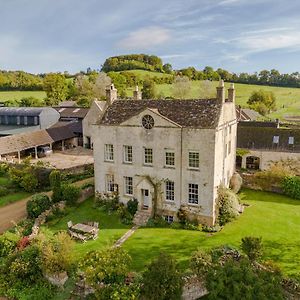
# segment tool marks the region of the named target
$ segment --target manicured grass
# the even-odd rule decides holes
[[[4,102],[8,100],[20,100],[21,98],[28,97],[34,97],[42,100],[46,97],[46,93],[43,91],[0,91],[0,102]]]
[[[16,193],[12,193],[5,196],[0,197],[0,207],[4,206],[9,204],[26,198],[30,196],[30,193],[24,192],[14,192]]]
[[[111,246],[132,226],[128,226],[121,223],[118,217],[115,213],[109,215],[102,210],[93,207],[93,199],[91,198],[81,204],[76,208],[70,208],[67,214],[61,218],[48,222],[44,227],[44,232],[54,233],[60,230],[67,230],[67,222],[72,220],[73,224],[84,222],[92,221],[99,222],[99,235],[97,240],[90,240],[85,243],[80,242],[76,242],[75,246],[74,251],[75,258],[79,259],[86,253],[93,250],[97,250],[101,249],[105,247]]]
[[[248,203],[250,206],[246,208],[244,213],[235,221],[229,224],[221,231],[212,235],[203,232],[171,229],[167,228],[144,228],[138,229],[136,233],[126,241],[123,246],[130,254],[133,258],[133,270],[140,270],[162,251],[172,254],[177,258],[182,268],[187,268],[191,253],[199,248],[208,249],[226,244],[239,247],[241,238],[245,236],[261,236],[265,247],[264,260],[274,260],[287,275],[300,276],[300,201],[294,200],[287,197],[271,193],[246,190],[242,194],[244,198],[243,202]]]

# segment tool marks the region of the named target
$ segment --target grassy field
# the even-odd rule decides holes
[[[141,79],[145,79],[147,77],[151,78],[156,77],[160,77],[158,78],[164,77],[168,77],[173,76],[168,74],[158,72],[143,70],[129,70],[125,72],[128,72],[133,73]],[[118,72],[116,73],[120,73],[122,72]]]
[[[0,102],[4,102],[8,100],[19,100],[22,98],[27,97],[31,97],[31,96],[42,100],[43,99],[46,97],[46,93],[43,91],[0,91]]]
[[[229,224],[220,232],[211,235],[203,232],[165,228],[140,228],[127,240],[123,246],[133,258],[132,269],[139,271],[144,269],[145,265],[162,251],[169,253],[175,256],[183,269],[187,268],[189,259],[193,251],[199,248],[208,249],[226,244],[238,247],[243,236],[262,236],[265,248],[264,259],[275,261],[281,267],[285,274],[295,276],[300,275],[300,259],[299,255],[300,247],[300,202],[277,194],[245,190],[242,194],[244,202],[250,205],[240,217],[239,219]],[[43,227],[43,231],[50,234],[67,229],[67,222],[71,220],[74,223],[86,221],[98,221],[100,230],[99,237],[96,241],[89,241],[85,243],[76,243],[75,254],[78,259],[89,251],[106,247],[111,245],[126,232],[129,227],[121,224],[116,214],[108,215],[103,211],[93,208],[91,198],[76,208],[72,208],[66,216],[48,223]]]

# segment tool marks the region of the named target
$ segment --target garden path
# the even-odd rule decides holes
[[[27,216],[26,207],[27,201],[31,199],[31,196],[24,199],[0,208],[0,234],[12,227],[14,224],[19,222]],[[86,178],[88,179],[81,180],[74,183],[73,184],[77,186],[79,186],[92,181],[94,179],[92,178]],[[50,192],[45,192],[48,196],[52,196],[52,191],[48,191]]]
[[[135,225],[129,230],[118,240],[116,242],[114,245],[115,249],[117,247],[120,247],[130,236],[134,234],[134,232],[141,226],[137,225]]]

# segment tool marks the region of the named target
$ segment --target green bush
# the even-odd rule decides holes
[[[206,226],[206,225],[202,227],[202,231],[205,232],[212,233],[221,231],[222,227],[219,225],[217,224],[213,226]]]
[[[122,284],[118,284],[114,283],[112,284],[106,285],[96,291],[95,295],[97,300],[122,300],[120,299],[132,300],[139,299],[139,285],[134,283],[135,284],[128,284],[130,285]]]
[[[231,221],[235,219],[239,216],[239,207],[240,209],[239,199],[238,195],[229,189],[223,188],[225,187],[220,187],[218,190],[218,223],[222,226]]]
[[[44,194],[38,194],[33,196],[32,195],[31,201],[30,199],[27,203],[27,213],[30,218],[37,218],[41,213],[50,208],[52,203],[48,196]]]
[[[129,225],[132,224],[133,215],[130,214],[127,208],[123,203],[119,203],[117,211],[117,213],[120,218],[122,223],[125,224]]]
[[[170,256],[166,254],[161,253],[157,258],[153,260],[147,268],[143,275],[141,292],[143,299],[152,300],[156,300],[181,299],[182,290],[183,284],[182,275],[179,269],[175,260]]]
[[[94,203],[96,207],[98,207],[102,208],[106,211],[108,212],[115,211],[119,208],[119,194],[116,192],[112,192],[114,193],[98,193],[96,194]]]
[[[57,170],[52,170],[49,176],[50,184],[52,191],[52,198],[53,204],[62,200],[62,196],[61,177],[61,173]]]
[[[170,227],[170,225],[164,218],[160,216],[155,216],[157,217],[151,218],[147,221],[146,227],[156,227],[161,228]]]
[[[291,197],[296,199],[300,199],[300,177],[296,176],[287,176],[283,179],[282,183],[282,187],[285,194]]]
[[[258,259],[262,256],[262,252],[263,248],[262,243],[262,238],[248,236],[243,238],[242,239],[241,247],[243,251],[248,257],[250,261],[254,261]]]
[[[0,186],[0,197],[2,197],[6,195],[7,195],[8,191],[8,189],[6,187],[2,186]]]
[[[69,205],[74,205],[78,201],[80,194],[80,188],[77,187],[73,185],[62,185],[61,192],[62,196],[61,200],[66,202]]]
[[[4,176],[4,175],[8,174],[9,166],[5,163],[0,163],[0,176]]]
[[[20,186],[27,192],[33,192],[37,190],[38,186],[38,180],[33,174],[27,173],[29,174],[24,174],[20,183]]]
[[[19,241],[19,236],[9,232],[6,232],[0,236],[0,258],[6,257],[13,253],[17,245],[18,239]]]
[[[134,198],[135,199],[130,199],[127,203],[127,209],[129,213],[133,216],[134,216],[138,208],[138,200]]]
[[[210,254],[202,250],[197,250],[199,251],[194,252],[191,258],[190,262],[190,266],[193,272],[199,277],[203,277],[207,272],[211,266],[212,264],[212,259]]]

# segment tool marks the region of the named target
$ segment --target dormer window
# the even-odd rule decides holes
[[[142,125],[145,129],[149,129],[153,128],[154,124],[154,120],[152,116],[150,115],[145,115],[142,119]]]

